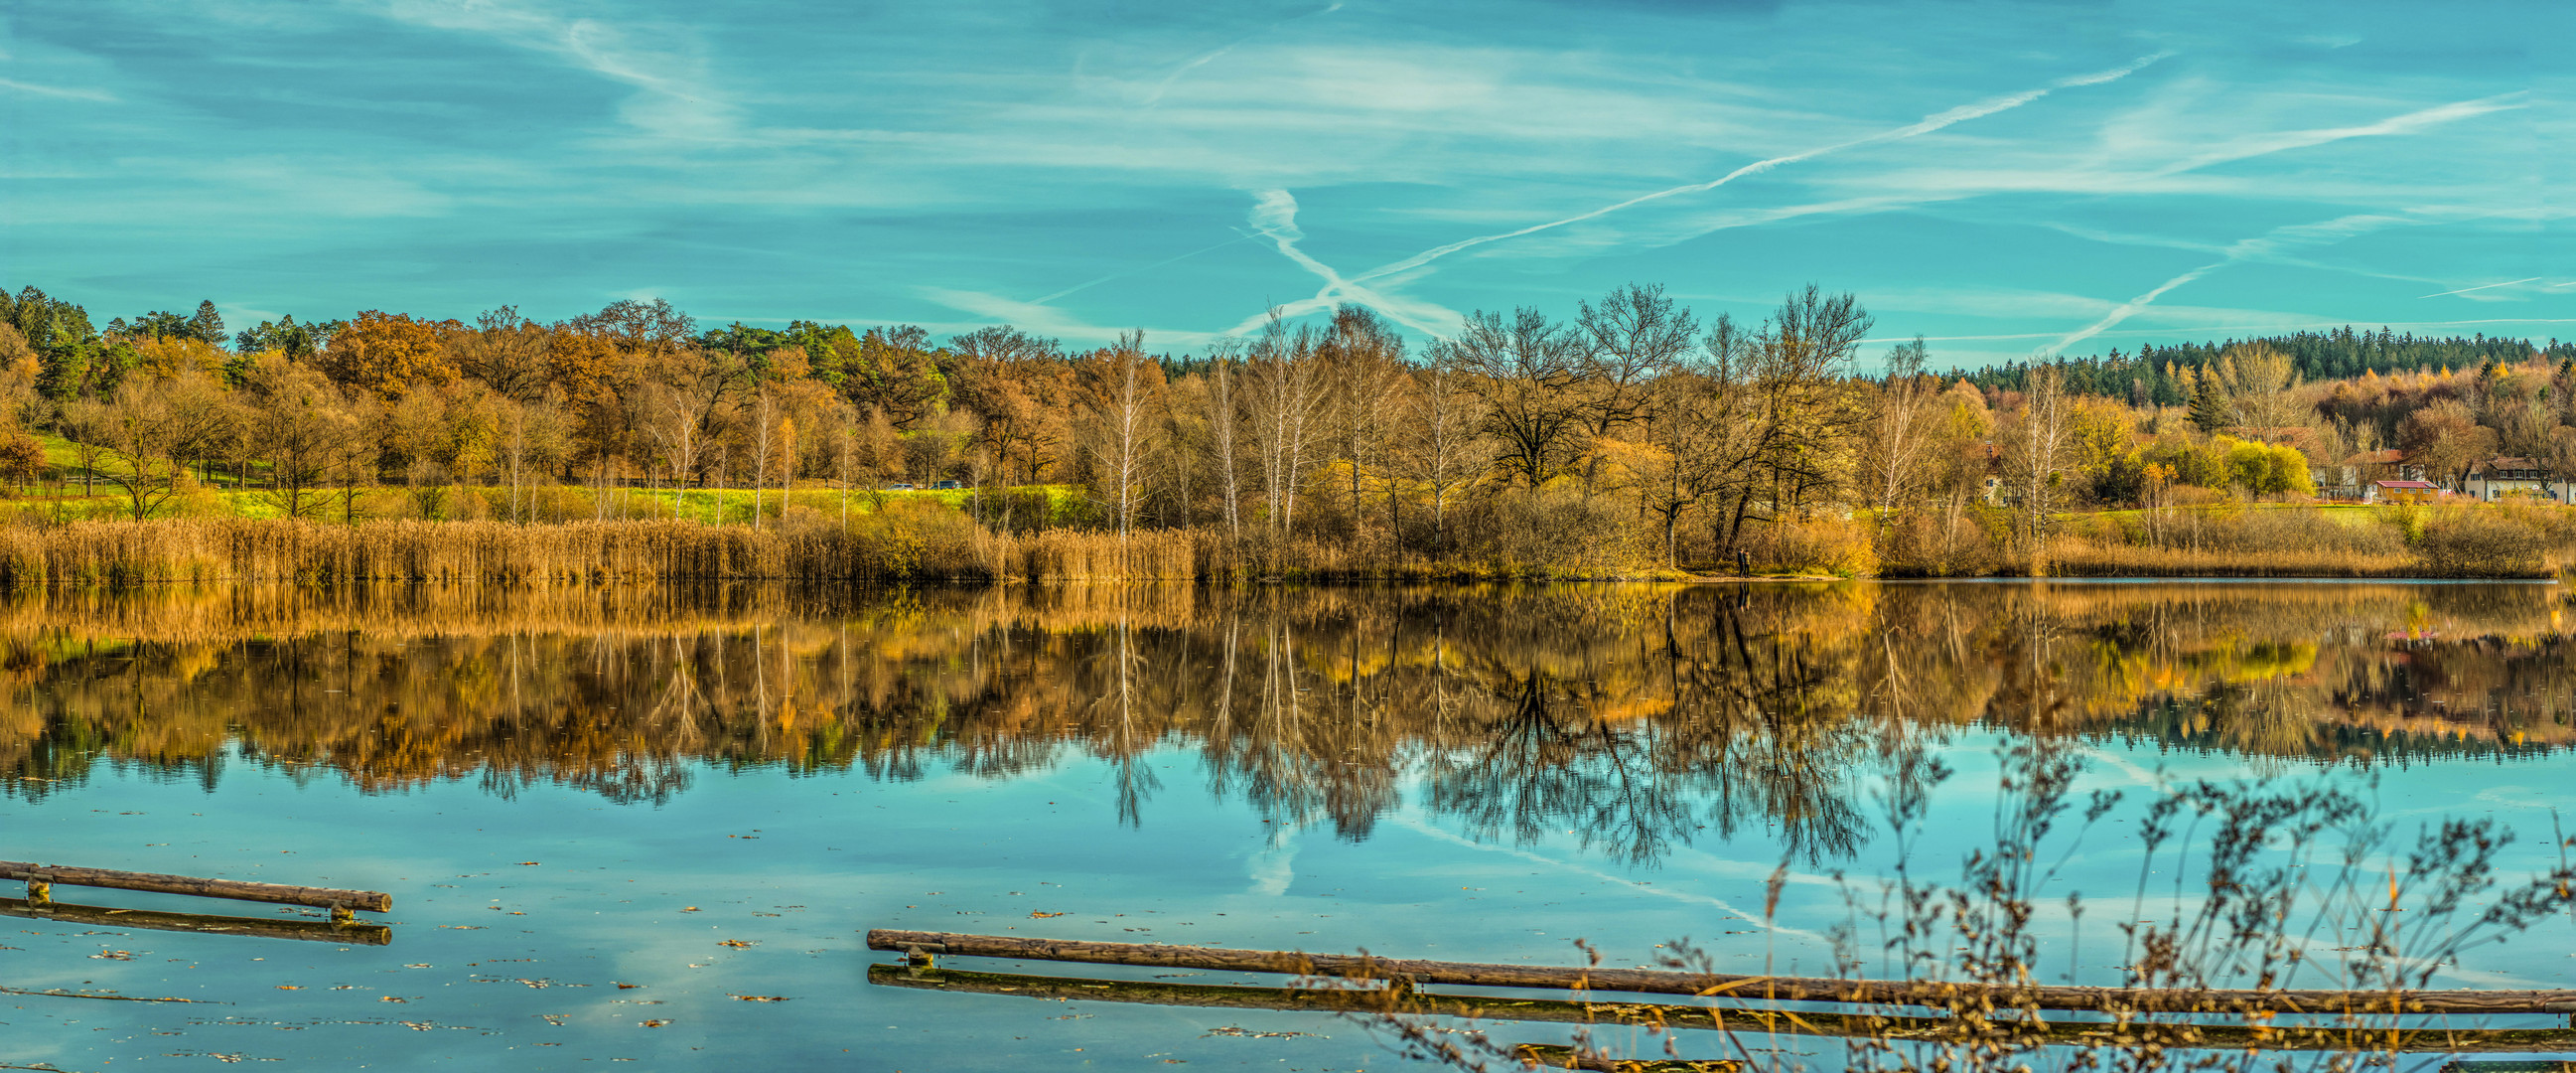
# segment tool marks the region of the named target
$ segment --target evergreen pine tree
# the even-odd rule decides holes
[[[195,314],[187,323],[194,337],[215,346],[222,347],[228,342],[224,322],[210,300],[202,300]]]
[[[2227,400],[2223,390],[2212,370],[2204,367],[2197,376],[2197,386],[2191,405],[2191,420],[2203,433],[2216,433],[2230,424]]]

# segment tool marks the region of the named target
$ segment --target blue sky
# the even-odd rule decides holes
[[[2576,116],[2570,109],[2576,4],[1585,2],[674,3],[661,0],[22,0],[0,14],[0,279],[87,304],[97,320],[211,299],[234,322],[379,308],[458,318],[506,301],[549,320],[629,297],[666,297],[706,322],[916,322],[944,332],[1002,320],[1083,343],[1132,327],[1177,350],[1257,322],[1265,309],[1368,303],[1420,334],[1447,331],[1464,311],[1532,303],[1559,313],[1626,280],[1658,281],[1702,312],[1753,316],[1809,280],[1860,294],[1887,339],[1928,335],[1937,366],[2349,323],[2433,332],[2576,338]]]

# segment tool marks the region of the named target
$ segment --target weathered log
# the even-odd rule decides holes
[[[377,946],[389,945],[393,931],[388,925],[339,921],[250,918],[120,909],[59,903],[35,903],[18,899],[0,899],[0,916],[52,920],[105,927],[220,934]]]
[[[385,912],[391,909],[391,895],[381,892],[308,887],[170,875],[0,861],[0,879],[26,881],[35,895],[39,886],[68,885],[130,890],[350,910]],[[29,899],[41,903],[42,896]]]
[[[1914,1043],[1968,1040],[1979,1028],[1947,1017],[1917,1017],[1624,1002],[1596,1002],[1420,992],[1392,995],[1380,990],[1263,987],[1054,977],[873,964],[867,980],[876,985],[1013,996],[1048,1001],[1085,1001],[1301,1012],[1369,1012],[1523,1022],[1632,1025],[1830,1037],[1874,1037]],[[2334,1025],[2128,1023],[2060,1019],[2027,1026],[1988,1022],[1986,1032],[2026,1031],[2051,1043],[2278,1050],[2500,1053],[2561,1050],[2576,1046],[2576,1030],[2559,1028],[2491,1029],[2353,1027]]]
[[[1578,1051],[1569,1046],[1540,1044],[1519,1044],[1513,1050],[1513,1055],[1527,1066],[1540,1069],[1586,1070],[1604,1073],[1740,1073],[1746,1066],[1742,1061],[1731,1059],[1627,1059],[1605,1058]]]
[[[2213,1012],[2576,1014],[2576,990],[2443,990],[2354,992],[2331,990],[2178,990],[2075,986],[2032,986],[1930,981],[1884,981],[1452,962],[1154,944],[1110,943],[883,929],[867,932],[869,948],[925,956],[948,955],[1381,979],[1406,979],[1415,983],[1688,995],[1751,1000],[1860,1003],[1946,1008],[1958,1005],[2106,1012],[2171,1013]]]
[[[202,1000],[174,997],[149,997],[77,992],[54,989],[25,989],[0,987],[0,994],[39,997],[51,997],[113,1001],[125,1001],[151,1003],[208,1004],[208,1000]],[[53,1067],[13,1066],[0,1066],[0,1069],[27,1068],[32,1069]]]

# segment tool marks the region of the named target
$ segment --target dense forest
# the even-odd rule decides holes
[[[2042,364],[2056,369],[2070,392],[2124,399],[2135,405],[2180,406],[2191,402],[2191,385],[2186,373],[2214,366],[2229,349],[2247,346],[2267,347],[2289,356],[2292,370],[2308,381],[2357,378],[2363,375],[2468,369],[2540,359],[2556,362],[2576,358],[2576,344],[2550,340],[2540,348],[2523,339],[2487,336],[2422,338],[2381,328],[2376,333],[2347,326],[2330,331],[2310,331],[2238,341],[2145,345],[2132,355],[2113,350],[2104,355],[2042,358],[1953,372],[1979,387],[2021,391],[2032,368]]]
[[[688,516],[692,491],[754,528],[842,527],[934,484],[985,533],[1173,531],[1223,542],[1263,570],[1330,562],[1341,573],[1608,572],[1752,562],[1774,569],[1941,574],[2081,568],[2088,547],[2133,570],[2169,553],[2207,571],[2221,558],[2291,550],[2363,573],[2404,573],[2454,522],[2411,519],[2380,526],[2249,518],[2242,509],[2348,493],[2392,462],[2451,483],[2498,454],[2576,478],[2576,346],[2497,338],[2437,339],[2347,330],[2029,362],[1939,375],[1921,338],[1864,354],[1877,324],[1855,296],[1804,286],[1758,322],[1694,314],[1653,285],[1628,284],[1559,318],[1534,307],[1472,314],[1448,337],[1412,340],[1357,305],[1180,354],[1153,351],[1141,332],[1083,349],[1001,324],[940,338],[917,326],[703,326],[666,302],[624,301],[552,324],[501,305],[466,322],[379,311],[229,330],[212,303],[108,321],[31,286],[0,298],[0,477],[15,482],[21,520],[245,514],[344,523],[391,518],[536,522]]]

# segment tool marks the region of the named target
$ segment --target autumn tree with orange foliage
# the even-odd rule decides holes
[[[466,331],[460,322],[417,320],[409,316],[370,310],[358,313],[347,326],[335,334],[317,361],[326,375],[339,384],[392,399],[415,387],[439,387],[455,383],[461,375],[447,341],[451,335]]]

